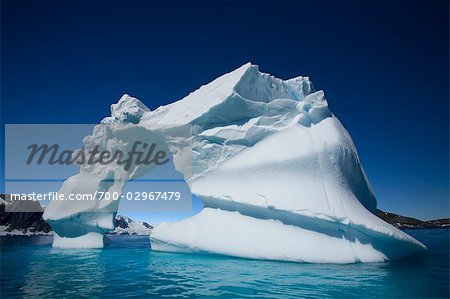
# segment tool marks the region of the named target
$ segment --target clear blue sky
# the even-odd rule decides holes
[[[349,131],[356,145],[363,165],[376,192],[379,208],[424,219],[449,217],[449,14],[448,1],[275,1],[271,2],[233,1],[69,1],[40,1],[2,0],[1,5],[1,119],[3,123],[96,123],[109,114],[109,106],[126,93],[136,96],[152,109],[181,98],[216,77],[249,61],[259,65],[261,70],[282,78],[309,75],[317,89],[324,89],[331,108]]]

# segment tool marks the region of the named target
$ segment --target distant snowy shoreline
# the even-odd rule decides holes
[[[23,235],[27,236],[34,235],[53,235],[53,231],[51,227],[42,217],[45,208],[41,206],[38,201],[18,201],[10,200],[10,195],[0,194],[0,236],[11,235],[9,236]],[[150,235],[153,226],[145,222],[134,220],[126,216],[116,215],[114,222],[114,230],[106,234],[109,235]],[[32,212],[22,212],[27,210]]]
[[[5,212],[5,208],[7,204],[27,204],[25,203],[16,203],[10,202],[8,195],[0,194],[0,236],[31,236],[35,235],[44,236],[53,236],[52,228],[42,219],[42,212]],[[375,215],[399,229],[433,229],[450,228],[450,219],[440,219],[427,221],[423,221],[413,218],[382,211],[378,209]],[[114,225],[115,229],[106,235],[150,235],[153,226],[145,222],[134,220],[126,216],[117,215],[114,221]],[[40,202],[32,202],[38,204]]]
[[[145,222],[133,220],[128,217],[124,216],[117,215],[115,221],[115,229],[106,235],[147,235],[149,236],[153,227],[149,224]],[[32,227],[28,227],[23,229],[19,229],[15,228],[13,229],[9,228],[9,225],[0,225],[0,236],[31,236],[35,235],[40,236],[53,236],[53,231],[51,230],[47,232],[41,231],[37,231]]]

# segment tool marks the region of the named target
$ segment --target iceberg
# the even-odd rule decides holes
[[[198,215],[173,223],[162,223],[155,226],[150,237],[152,250],[175,252],[200,252],[248,258],[315,263],[344,263],[389,261],[425,252],[426,248],[423,244],[375,216],[376,198],[361,164],[351,137],[340,122],[330,111],[323,90],[316,91],[308,77],[302,76],[287,80],[282,80],[259,71],[258,66],[249,63],[216,79],[180,100],[152,111],[136,98],[125,95],[111,107],[112,115],[102,120],[103,124],[134,124],[120,129],[96,129],[85,141],[87,148],[92,141],[100,142],[110,149],[126,146],[126,136],[145,134],[154,126],[176,127],[186,125],[192,126],[193,134],[189,139],[191,163],[186,163],[185,144],[179,140],[167,146],[173,154],[174,166],[184,175],[192,193],[203,201],[204,208]],[[100,247],[103,234],[111,228],[119,204],[100,202],[77,205],[66,202],[52,202],[46,210],[44,217],[54,229],[56,238],[53,245],[60,247]],[[151,167],[135,166],[126,171],[119,167],[97,165],[81,169],[79,174],[68,179],[59,192],[80,192],[102,190],[122,192],[127,181],[151,171]],[[105,185],[105,178],[113,181]]]

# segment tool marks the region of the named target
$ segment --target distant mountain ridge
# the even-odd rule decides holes
[[[17,235],[24,234],[49,234],[52,230],[49,224],[44,221],[42,217],[44,210],[38,201],[19,201],[11,200],[10,195],[0,194],[0,235],[11,234]],[[37,212],[20,212],[25,210],[33,211]],[[5,211],[8,204],[8,212]]]
[[[410,217],[403,216],[387,212],[377,209],[376,215],[380,218],[394,226],[400,229],[409,229],[432,228],[441,228],[450,227],[450,218],[446,218],[426,221],[423,221]]]
[[[0,194],[0,236],[11,235],[49,235],[53,234],[52,228],[42,217],[44,210],[37,201],[12,201],[9,195]],[[149,223],[133,220],[125,216],[117,215],[114,221],[114,225],[115,229],[108,234],[121,235],[125,234],[134,235],[149,235],[153,227]],[[22,205],[32,206],[34,207],[29,209],[35,211],[41,210],[41,212],[15,212],[15,210],[22,211],[26,209],[18,207]],[[5,211],[7,205],[14,205],[9,207],[8,212]]]
[[[40,212],[5,212],[6,204],[39,204],[39,202],[10,201],[10,195],[0,194],[0,236],[7,235],[19,235],[52,234],[52,228],[42,218],[44,209]],[[450,227],[450,219],[448,218],[426,221],[422,221],[417,219],[387,212],[377,209],[376,215],[383,220],[400,229],[444,228]],[[153,226],[145,222],[133,220],[125,216],[117,215],[114,221],[115,230],[109,233],[115,235],[129,234],[140,235],[150,235]]]
[[[120,235],[124,234],[141,235],[149,235],[153,226],[145,222],[133,220],[126,216],[117,215],[114,220],[114,224],[115,230],[107,234]]]

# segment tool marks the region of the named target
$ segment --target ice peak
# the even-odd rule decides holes
[[[233,89],[244,98],[258,102],[269,102],[276,99],[282,99],[303,100],[308,95],[315,91],[308,77],[301,76],[288,80],[284,80],[260,71],[259,66],[248,63],[244,65],[246,70],[242,75],[240,79]]]
[[[308,77],[298,77],[288,80],[283,80],[266,73],[261,72],[258,65],[247,62],[236,69],[219,77],[207,84],[202,86],[198,89],[179,101],[146,114],[142,119],[149,124],[157,123],[174,124],[197,123],[214,115],[219,120],[229,120],[238,117],[237,111],[243,112],[249,110],[254,111],[257,105],[261,111],[265,110],[264,105],[279,99],[297,101],[303,101],[310,94],[315,91]]]
[[[119,102],[125,101],[131,98],[132,98],[129,94],[125,93],[126,94],[123,94],[119,100]]]
[[[111,104],[111,117],[105,119],[103,122],[112,122],[133,123],[137,124],[144,113],[150,111],[150,109],[144,105],[141,101],[136,98],[132,97],[125,93],[119,100],[116,104]]]
[[[258,68],[257,67],[259,66],[251,63],[252,62],[248,62],[244,64],[240,67],[237,69],[248,69],[254,67]]]

